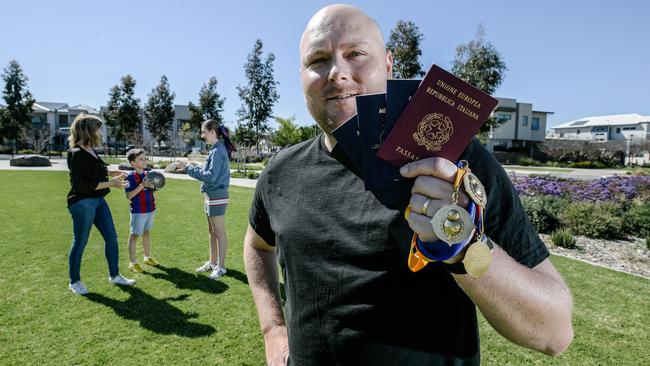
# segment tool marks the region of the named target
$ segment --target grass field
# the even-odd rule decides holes
[[[231,202],[226,220],[230,246],[227,264],[229,271],[223,281],[215,282],[193,272],[206,259],[208,251],[206,226],[197,182],[169,179],[166,187],[156,195],[158,211],[152,237],[153,252],[164,266],[159,268],[146,267],[147,273],[133,276],[139,281],[135,287],[122,289],[108,284],[101,236],[94,229],[84,255],[81,276],[91,292],[87,297],[74,296],[68,292],[67,255],[71,239],[71,220],[65,206],[65,197],[69,186],[67,173],[0,171],[0,330],[0,365],[45,364],[49,365],[206,364],[235,365],[264,365],[262,340],[242,263],[242,243],[252,193],[250,189],[231,187]],[[481,330],[483,363],[487,365],[650,365],[650,281],[554,256],[553,261],[568,281],[575,298],[574,322],[576,337],[570,349],[561,357],[553,359],[511,344],[499,336],[482,319]],[[108,197],[120,239],[121,271],[127,275],[128,203],[121,192],[112,192]]]

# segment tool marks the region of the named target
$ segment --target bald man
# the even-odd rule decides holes
[[[264,337],[267,362],[272,365],[473,365],[481,363],[476,306],[499,333],[514,343],[552,355],[562,353],[574,339],[571,323],[572,299],[565,283],[548,259],[549,254],[527,217],[516,193],[503,169],[477,141],[472,142],[462,155],[485,186],[488,194],[486,233],[497,245],[493,251],[493,261],[487,273],[478,279],[452,273],[441,263],[430,264],[418,273],[409,272],[407,264],[410,239],[414,231],[424,241],[437,240],[428,221],[438,208],[449,204],[456,167],[452,162],[442,159],[427,159],[410,164],[401,170],[404,176],[416,178],[410,202],[414,212],[406,221],[399,211],[384,207],[351,170],[331,131],[356,114],[355,95],[386,91],[386,80],[391,77],[393,57],[385,48],[381,31],[375,22],[360,10],[346,5],[333,5],[321,9],[309,22],[300,41],[301,80],[307,108],[324,133],[318,137],[277,153],[259,178],[250,214],[244,247],[245,265]],[[286,295],[284,313],[281,305],[276,258],[283,272]],[[459,204],[467,206],[469,198],[462,192]],[[423,211],[424,203],[430,199],[429,207]]]

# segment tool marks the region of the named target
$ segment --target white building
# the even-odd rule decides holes
[[[615,115],[587,117],[561,124],[554,127],[548,133],[547,138],[555,139],[600,141],[604,142],[609,141],[623,141],[628,140],[633,141],[637,140],[646,141],[650,140],[650,116],[645,116],[638,114],[625,114],[621,115]]]
[[[61,139],[69,137],[69,129],[71,122],[81,113],[93,115],[101,118],[99,111],[86,105],[78,105],[71,107],[66,103],[48,102],[44,102],[36,101],[33,105],[30,115],[33,128],[38,129],[45,127],[49,128],[50,143],[60,143]],[[106,142],[106,127],[103,123],[102,128],[103,142]]]
[[[548,139],[580,140],[598,142],[625,142],[626,148],[625,164],[630,163],[640,165],[646,165],[650,164],[650,152],[642,147],[635,149],[630,149],[631,145],[647,143],[650,139],[650,116],[645,116],[638,114],[625,114],[621,115],[598,116],[587,117],[561,124],[550,129],[547,135]],[[635,154],[632,153],[636,150]]]
[[[498,104],[492,116],[500,119],[505,122],[489,133],[489,139],[486,145],[489,151],[504,150],[511,148],[531,148],[535,145],[539,145],[544,141],[547,121],[547,116],[554,113],[552,112],[534,110],[532,103],[522,103],[510,98],[498,98]]]

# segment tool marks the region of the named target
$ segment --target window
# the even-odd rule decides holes
[[[619,128],[617,128],[616,131],[617,134],[620,134],[621,133],[621,129]]]
[[[623,130],[626,131],[632,130],[636,130],[636,127],[624,127]]]
[[[498,119],[503,121],[507,121],[511,120],[511,115],[506,113],[500,113],[496,115]]]
[[[66,115],[59,115],[59,127],[68,127],[68,116]]]
[[[528,124],[528,116],[522,116],[522,126],[527,126]]]
[[[46,116],[43,114],[34,114],[36,115],[32,115],[31,120],[32,124],[41,124],[46,123]]]
[[[539,130],[540,126],[539,125],[539,118],[537,117],[533,117],[532,120],[531,126],[531,130]],[[579,130],[578,131],[579,133]]]
[[[576,134],[578,134],[579,135],[581,131],[578,129]]]

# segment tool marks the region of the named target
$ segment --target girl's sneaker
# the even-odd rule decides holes
[[[142,267],[137,262],[135,263],[130,263],[129,266],[130,271],[137,273],[142,273],[143,271]]]
[[[225,268],[217,267],[216,267],[212,273],[208,276],[211,279],[216,280],[223,276],[227,273],[227,271]]]
[[[197,274],[198,273],[205,272],[210,272],[216,269],[217,267],[216,265],[212,265],[209,260],[200,267],[196,269]]]
[[[74,283],[69,285],[69,290],[73,293],[77,295],[84,295],[88,294],[88,291],[84,284],[80,281],[78,281]]]
[[[124,277],[120,274],[117,274],[119,275],[113,277],[109,277],[109,282],[110,282],[116,285],[127,286],[132,286],[137,282],[133,279],[129,279]]]

